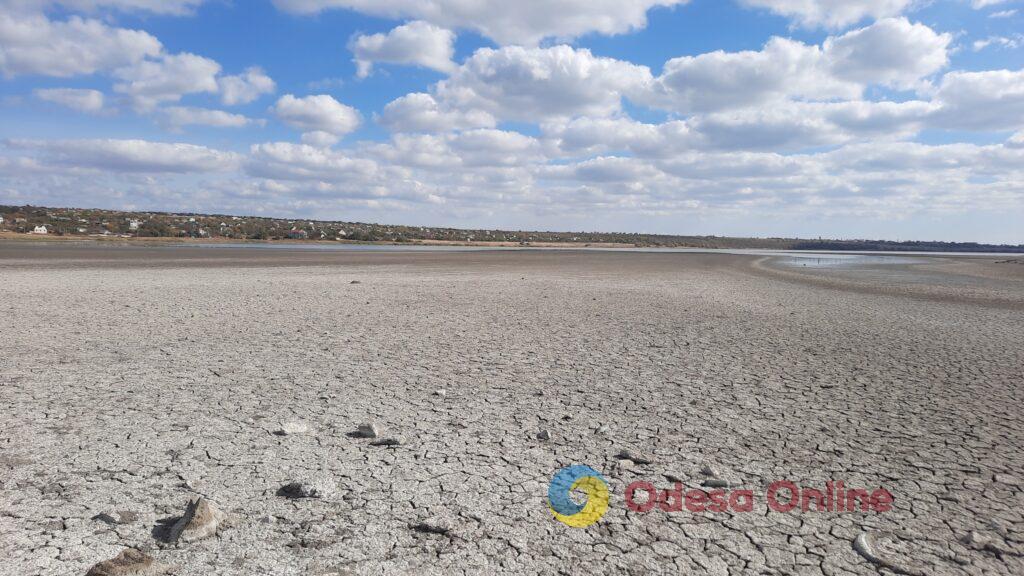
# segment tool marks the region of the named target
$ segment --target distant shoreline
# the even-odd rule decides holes
[[[103,236],[30,234],[2,231],[0,235],[0,241],[31,242],[76,242],[117,243],[169,245],[212,245],[237,244],[268,245],[326,245],[434,246],[511,248],[515,247],[530,248],[622,248],[653,247],[622,243],[534,242],[521,243],[515,242],[456,241],[414,239],[400,242],[386,241],[272,239],[262,240],[226,238],[191,238],[169,237]],[[707,249],[729,249],[713,247]]]
[[[320,247],[328,251],[333,248],[343,252],[347,246],[354,250],[360,247],[380,247],[403,248],[472,249],[573,250],[612,251],[652,253],[692,252],[697,253],[747,254],[748,252],[781,253],[786,252],[829,255],[877,255],[935,257],[1010,257],[1004,263],[1024,263],[1021,252],[972,251],[859,250],[855,249],[841,250],[774,248],[770,247],[754,248],[672,246],[639,246],[631,244],[601,243],[542,242],[526,243],[503,242],[415,240],[401,242],[387,241],[303,240],[261,240],[218,238],[164,238],[101,236],[90,237],[23,234],[0,232],[0,244],[69,244],[117,247],[203,247],[228,249],[267,246],[278,248],[293,247],[298,250]]]
[[[784,251],[974,253],[1024,254],[1024,244],[1016,245],[937,241],[898,241],[863,239],[762,238],[610,232],[535,231],[392,225],[374,223],[160,212],[137,212],[113,210],[0,205],[0,240],[43,240],[147,243],[159,245],[178,244],[214,245],[227,243],[288,245],[325,244],[435,246],[456,246],[482,248],[646,248],[729,250],[780,250]]]

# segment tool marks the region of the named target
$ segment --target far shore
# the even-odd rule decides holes
[[[525,242],[450,241],[442,240],[410,240],[401,242],[387,241],[321,240],[278,239],[264,240],[224,238],[160,237],[144,237],[112,235],[108,236],[96,235],[68,235],[62,236],[47,234],[20,233],[0,230],[0,241],[129,243],[152,244],[208,244],[212,245],[235,244],[323,245],[353,245],[440,246],[479,247],[508,248],[513,247],[558,248],[574,247],[581,248],[634,248],[649,247],[717,249],[719,247],[699,246],[651,246],[642,244],[622,243],[540,242]]]

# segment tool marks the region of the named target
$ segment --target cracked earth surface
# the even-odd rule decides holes
[[[282,251],[84,248],[48,249],[0,246],[0,575],[80,574],[129,547],[143,550],[181,575],[480,574],[1024,574],[1024,276],[986,261],[931,260],[914,283],[893,288],[829,271],[783,270],[762,259],[725,255],[514,252],[441,254],[314,254]],[[757,495],[754,513],[636,513],[626,510],[624,491],[634,479],[699,488],[707,465]],[[895,509],[885,513],[773,513],[762,495],[776,479],[820,489],[828,479],[892,492]],[[573,529],[555,521],[547,505],[547,484],[559,468],[586,463],[605,475],[612,493],[608,514],[591,528]],[[160,540],[160,532],[201,495],[235,520],[213,537],[174,546]],[[295,499],[278,494],[290,482],[315,483],[322,497]],[[396,445],[354,436],[360,424],[373,422]],[[858,538],[883,560],[858,550]]]

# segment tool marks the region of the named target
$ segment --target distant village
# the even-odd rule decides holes
[[[737,238],[710,236],[683,236],[629,233],[480,230],[392,225],[353,222],[271,218],[248,216],[153,212],[130,212],[109,210],[0,205],[0,233],[42,237],[215,239],[245,241],[384,242],[499,243],[529,246],[538,244],[619,245],[644,247],[807,250],[863,251],[982,252],[1024,253],[1024,245],[1011,246],[973,243],[865,240],[849,240],[766,238]]]
[[[253,240],[303,240],[357,242],[418,242],[429,241],[463,243],[494,242],[524,244],[538,243],[623,244],[638,246],[672,246],[717,247],[721,239],[621,233],[588,233],[482,230],[388,225],[352,222],[156,212],[126,212],[92,209],[54,208],[0,205],[0,230],[29,235],[137,238],[177,238]],[[765,241],[752,239],[751,245]]]

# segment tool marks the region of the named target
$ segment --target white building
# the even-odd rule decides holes
[[[139,228],[141,224],[142,223],[138,220],[130,220],[129,223],[129,227],[131,231],[138,231]]]
[[[36,226],[33,231],[32,233],[35,234],[39,234],[43,235],[48,234],[48,231],[45,225],[41,226]]]

